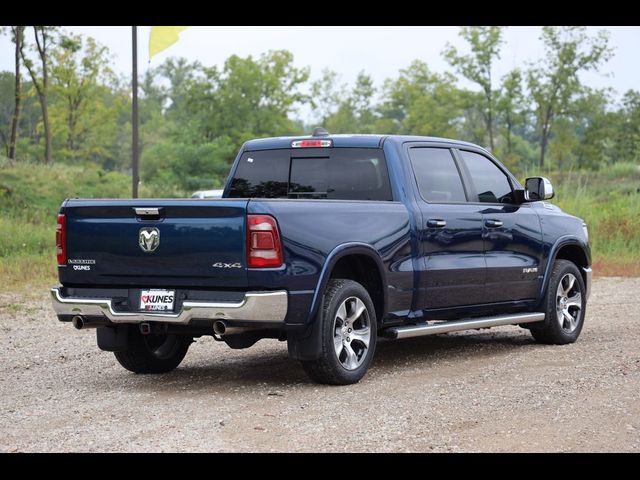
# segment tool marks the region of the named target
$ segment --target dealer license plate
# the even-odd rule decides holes
[[[142,290],[140,296],[140,309],[147,311],[172,311],[174,306],[175,296],[175,290],[153,289],[150,290]]]

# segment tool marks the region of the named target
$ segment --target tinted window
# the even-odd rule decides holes
[[[410,148],[410,158],[421,196],[427,201],[433,203],[456,202],[466,202],[466,197],[461,179],[450,150],[445,148]]]
[[[478,201],[490,203],[513,203],[513,195],[510,183],[507,177],[491,160],[484,156],[473,152],[464,151],[460,151],[461,155],[464,160],[478,195]]]
[[[291,170],[289,188],[289,196],[295,198],[317,198],[367,200],[391,200],[391,194],[387,170],[381,151],[370,149],[346,149],[342,151],[335,150],[330,157],[295,157],[291,159]]]
[[[232,182],[230,197],[235,198],[281,198],[287,195],[289,169],[289,150],[273,150],[269,151],[247,152],[242,155]]]
[[[294,149],[251,152],[244,155],[241,159],[233,181],[230,196],[234,198],[247,197],[278,198],[319,198],[353,200],[392,200],[387,168],[382,151],[377,149],[357,149],[336,148],[323,150],[313,149],[312,155],[304,150]]]

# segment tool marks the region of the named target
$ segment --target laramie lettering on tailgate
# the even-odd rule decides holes
[[[56,232],[59,286],[50,291],[58,318],[80,329],[96,327],[98,348],[112,352],[123,367],[137,373],[166,373],[179,365],[194,339],[209,335],[235,349],[248,348],[263,338],[287,341],[289,357],[299,360],[310,378],[322,383],[347,384],[361,380],[372,361],[379,336],[395,339],[509,325],[525,327],[539,343],[564,344],[576,341],[582,330],[591,283],[591,261],[587,224],[546,201],[553,197],[553,187],[545,177],[530,177],[522,185],[490,152],[472,143],[432,137],[372,135],[331,135],[321,128],[309,136],[256,139],[244,143],[235,160],[221,199],[66,200],[60,208]]]

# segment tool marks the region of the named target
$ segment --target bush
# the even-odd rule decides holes
[[[197,145],[165,141],[152,146],[144,151],[141,159],[143,181],[161,191],[178,191],[184,196],[189,196],[194,190],[221,188],[225,181],[229,171],[232,160],[237,150],[237,146],[224,137],[216,141]]]

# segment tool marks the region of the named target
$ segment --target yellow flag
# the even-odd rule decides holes
[[[186,26],[152,26],[150,33],[149,46],[149,59],[172,45],[179,40],[179,33],[190,27]]]

